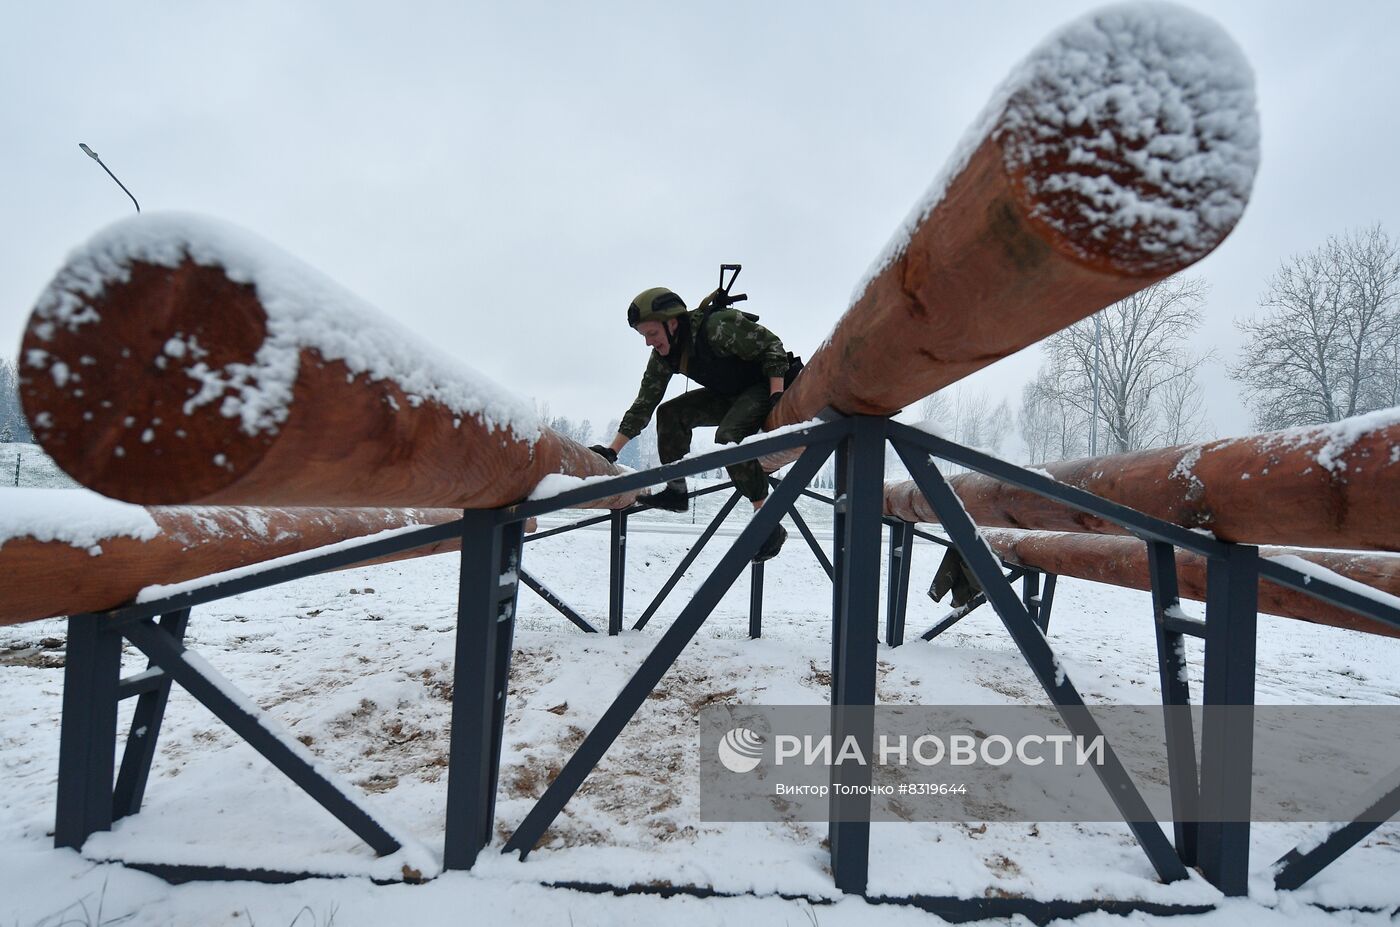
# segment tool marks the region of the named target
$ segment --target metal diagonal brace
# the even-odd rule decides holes
[[[242,699],[231,685],[201,659],[189,652],[167,632],[148,620],[126,626],[122,632],[157,666],[266,759],[382,856],[397,851],[401,845],[370,813],[317,768],[315,757],[262,712]]]
[[[735,507],[742,495],[736,490],[720,509],[681,561],[633,627],[633,631],[643,629],[654,615]]]
[[[170,676],[152,665],[148,670],[159,674],[159,684],[140,692],[132,718],[114,792],[113,805],[113,820],[138,813],[141,807],[172,683]],[[176,641],[183,641],[191,610],[187,608],[162,616],[159,626]]]
[[[924,449],[895,440],[894,447],[932,507],[1030,667],[1056,707],[1069,730],[1077,736],[1091,739],[1104,736],[1068,675],[1059,664],[1050,645],[999,568],[997,558],[978,533],[975,525]],[[1093,767],[1160,877],[1169,882],[1187,878],[1187,871],[1113,749],[1105,739],[1104,764]]]
[[[568,605],[565,601],[526,570],[521,567],[518,571],[520,581],[533,591],[548,604],[579,628],[587,633],[598,633],[597,629]]]
[[[810,445],[793,465],[788,476],[757,512],[626,685],[508,841],[502,852],[516,852],[523,859],[531,850],[678,657],[796,498],[797,492],[814,476],[832,450],[832,443]]]
[[[1400,811],[1400,770],[1395,770],[1387,777],[1375,796],[1365,799],[1366,805],[1349,823],[1332,825],[1326,836],[1305,852],[1296,847],[1275,862],[1275,887],[1281,890],[1292,890],[1301,886],[1348,850],[1359,843]]]
[[[834,578],[833,565],[805,520],[794,505],[788,516],[799,530],[816,558],[830,579]],[[836,500],[804,489],[802,495],[822,501],[830,505]],[[775,486],[780,482],[777,478],[769,476],[769,482]]]

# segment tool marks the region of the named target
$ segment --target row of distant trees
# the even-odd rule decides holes
[[[1400,245],[1378,225],[1327,239],[1320,247],[1286,261],[1267,283],[1256,314],[1235,323],[1246,339],[1238,359],[1229,367],[1259,430],[1324,423],[1400,404]],[[1099,312],[1097,350],[1092,316],[1047,339],[1047,357],[1035,379],[1024,387],[1016,420],[1028,460],[1056,460],[1089,454],[1091,433],[1096,432],[1098,454],[1191,442],[1208,436],[1198,371],[1214,352],[1203,348],[1198,335],[1207,288],[1200,278],[1181,276],[1159,282]],[[1095,429],[1094,408],[1096,356],[1099,412]]]

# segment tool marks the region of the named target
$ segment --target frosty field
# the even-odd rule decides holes
[[[706,824],[699,821],[695,714],[709,704],[824,704],[828,697],[830,585],[795,530],[766,574],[764,638],[747,640],[748,581],[740,580],[527,861],[496,852],[722,552],[722,534],[646,629],[616,638],[583,634],[522,587],[497,815],[497,840],[472,871],[442,874],[423,885],[375,885],[369,877],[392,876],[368,849],[176,688],[143,810],[89,841],[83,855],[51,849],[62,680],[62,621],[0,628],[0,769],[0,924],[353,924],[466,922],[655,923],[937,923],[922,910],[841,897],[832,886],[823,825]],[[457,558],[451,554],[308,579],[195,609],[187,641],[343,777],[359,785],[378,814],[417,838],[429,860],[440,860],[447,763]],[[1133,898],[1176,904],[1220,904],[1211,914],[1174,918],[1172,923],[1382,923],[1400,908],[1394,879],[1400,830],[1392,822],[1296,893],[1278,895],[1264,870],[1316,825],[1255,824],[1252,898],[1227,902],[1195,872],[1189,883],[1161,886],[1123,824],[875,824],[872,836],[870,896],[1026,896],[1045,899]],[[1044,697],[990,609],[978,610],[932,644],[916,640],[946,609],[923,598],[940,550],[921,543],[914,558],[908,645],[879,652],[879,699],[886,703],[1038,704]],[[1059,585],[1049,637],[1062,663],[1090,703],[1152,703],[1160,697],[1148,595],[1066,579]],[[1266,617],[1260,623],[1258,697],[1260,704],[1400,703],[1400,642]],[[606,530],[583,530],[527,545],[525,566],[596,625],[606,626]],[[706,522],[635,517],[628,539],[628,627]],[[169,885],[151,876],[97,859],[186,862],[344,874],[281,886],[241,883]],[[702,886],[735,897],[617,897],[549,887],[552,882]],[[1199,650],[1193,650],[1192,688],[1199,697]],[[1094,913],[1080,923],[1122,923]],[[145,666],[133,650],[127,671]]]

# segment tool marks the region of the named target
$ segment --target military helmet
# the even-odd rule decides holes
[[[679,295],[666,287],[654,287],[643,291],[629,304],[627,317],[629,326],[635,327],[641,323],[651,321],[663,321],[676,318],[686,312],[686,305]]]

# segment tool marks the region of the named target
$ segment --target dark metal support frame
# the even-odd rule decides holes
[[[517,853],[523,858],[535,847],[540,838],[676,659],[794,501],[798,490],[815,474],[830,452],[830,441],[823,443],[817,433],[827,426],[812,428],[811,445],[794,465],[788,477],[754,515],[734,543],[626,685],[507,842],[504,851]],[[660,474],[677,465],[661,468]]]
[[[1204,704],[1248,706],[1253,703],[1257,581],[1263,577],[1400,629],[1400,609],[1259,556],[1256,547],[1228,544],[1156,519],[975,451],[882,418],[852,417],[811,426],[504,509],[470,512],[451,524],[418,528],[162,599],[70,619],[55,838],[57,846],[80,847],[90,834],[139,809],[170,684],[180,683],[381,854],[398,849],[398,842],[344,791],[315,771],[304,752],[228,694],[229,686],[201,662],[187,659],[182,640],[190,609],[198,604],[459,537],[463,547],[445,855],[447,868],[468,868],[491,841],[519,583],[549,592],[521,568],[522,524],[528,518],[743,460],[805,446],[806,451],[723,557],[543,796],[507,841],[505,851],[528,854],[784,515],[791,516],[833,579],[832,705],[836,731],[869,738],[841,709],[873,704],[878,621],[883,454],[887,440],[904,461],[1018,647],[1073,732],[1094,737],[1099,728],[1044,638],[1056,577],[1021,568],[1006,576],[929,456],[937,456],[1116,523],[1148,543],[1163,700],[1170,707],[1190,704],[1184,673],[1184,636],[1203,637],[1206,645]],[[1112,751],[1101,776],[1161,878],[1179,879],[1193,860],[1226,894],[1242,894],[1248,870],[1248,821],[1192,825],[1192,808],[1211,809],[1247,793],[1253,749],[1248,724],[1227,719],[1206,721],[1198,782],[1189,722],[1169,721],[1166,733],[1173,787],[1175,847],[1164,836]],[[833,552],[830,564],[792,504],[831,452],[839,453]],[[837,886],[854,893],[866,890],[869,822],[844,808],[831,830],[832,866]],[[1371,831],[1352,821],[1309,852],[1294,851],[1276,863],[1279,887],[1297,886]],[[910,545],[915,536],[949,544],[912,526],[894,525],[886,641],[902,638]],[[1208,558],[1207,620],[1189,619],[1179,609],[1173,549],[1187,549]],[[610,631],[621,630],[625,511],[539,534],[535,539],[584,525],[610,521]],[[116,703],[130,695],[141,699],[114,792]],[[151,666],[126,680],[119,679],[122,637],[147,654]],[[751,584],[751,634],[761,633],[762,566]],[[1399,788],[1374,801],[1371,811],[1400,804]],[[832,777],[850,785],[867,772],[838,768]],[[1021,578],[1020,596],[1009,584]]]

